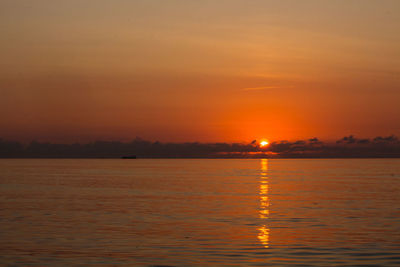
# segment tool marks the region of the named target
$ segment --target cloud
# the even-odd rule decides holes
[[[253,91],[262,90],[275,89],[279,89],[284,87],[276,86],[263,86],[261,87],[250,87],[241,89],[241,90],[246,91]]]
[[[244,158],[255,157],[255,158],[266,157],[299,158],[340,158],[363,157],[400,157],[400,140],[395,136],[391,136],[383,137],[379,136],[370,141],[367,139],[356,139],[353,135],[343,137],[336,143],[332,142],[326,143],[320,141],[316,138],[312,138],[306,141],[302,140],[291,142],[285,140],[272,142],[269,146],[265,147],[258,146],[256,140],[249,143],[201,143],[197,142],[187,143],[171,143],[153,142],[138,138],[126,143],[117,141],[99,141],[83,144],[60,144],[37,142],[34,141],[29,144],[24,144],[0,139],[0,158],[14,157],[31,158],[118,158],[122,156],[132,155],[136,155],[140,158],[209,158],[232,157]]]

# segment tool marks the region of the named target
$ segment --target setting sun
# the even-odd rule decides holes
[[[267,141],[261,141],[260,144],[261,147],[264,147],[268,145],[270,143]]]

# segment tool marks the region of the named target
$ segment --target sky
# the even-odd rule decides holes
[[[245,142],[253,140],[298,140],[316,136],[326,140],[335,140],[350,134],[362,137],[382,135],[400,134],[400,0],[349,0],[325,1],[315,0],[293,1],[205,0],[201,1],[179,0],[112,0],[69,0],[0,0],[0,137],[19,141],[86,142],[101,139],[127,141],[139,136],[145,139],[173,142]]]

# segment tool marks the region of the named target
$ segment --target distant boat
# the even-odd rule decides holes
[[[136,155],[131,155],[129,156],[122,156],[121,159],[136,159]]]

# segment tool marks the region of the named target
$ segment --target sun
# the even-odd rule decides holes
[[[268,145],[269,143],[270,142],[264,140],[260,142],[260,147],[264,147]]]

